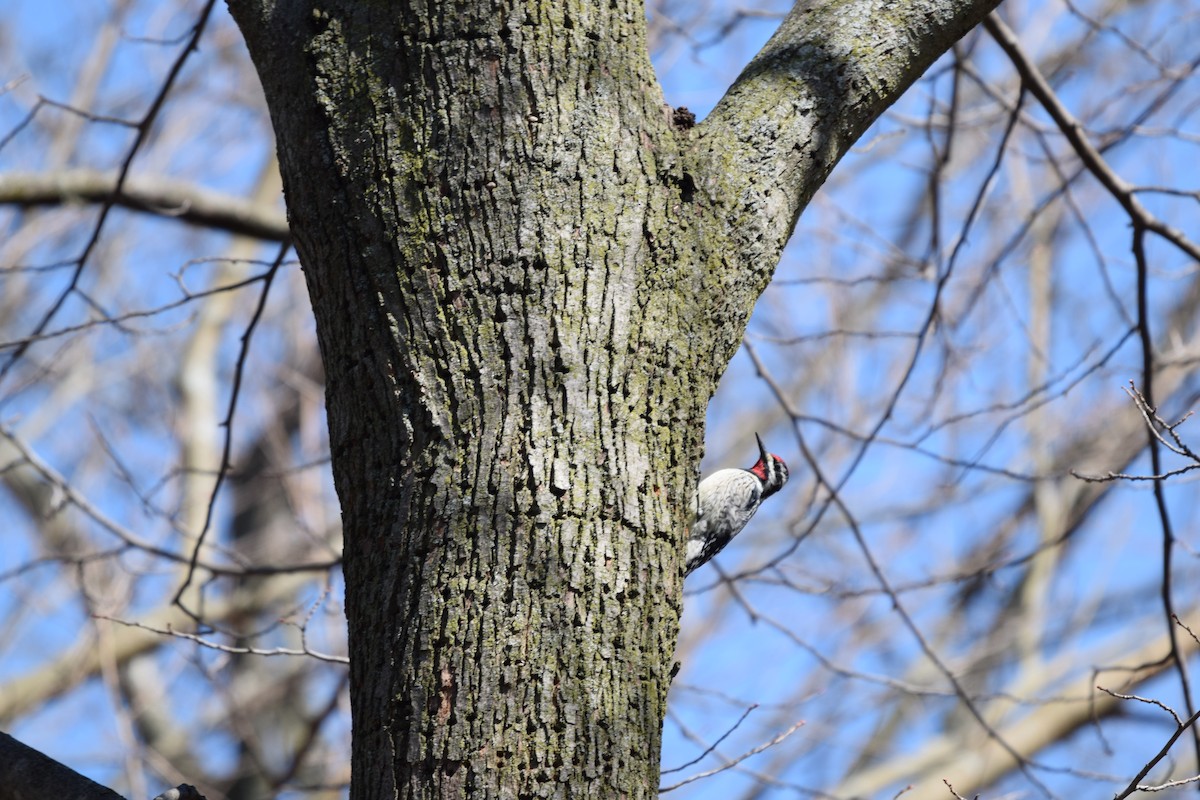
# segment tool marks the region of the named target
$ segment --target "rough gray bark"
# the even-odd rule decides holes
[[[276,131],[292,228],[309,284],[326,371],[334,474],[343,508],[354,727],[353,797],[646,797],[656,795],[660,733],[679,617],[683,541],[702,443],[706,405],[803,205],[856,137],[941,53],[996,2],[813,2],[797,8],[710,118],[693,131],[675,130],[646,55],[644,8],[631,0],[520,4],[229,1],[262,78]]]

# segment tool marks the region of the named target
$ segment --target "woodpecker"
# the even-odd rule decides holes
[[[790,476],[784,460],[766,451],[760,437],[756,434],[760,455],[759,460],[749,469],[721,469],[700,481],[694,506],[695,518],[687,541],[685,575],[689,574],[707,562],[719,552],[737,535],[753,516],[763,501],[781,489]]]

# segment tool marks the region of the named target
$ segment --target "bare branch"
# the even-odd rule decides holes
[[[70,205],[82,202],[110,204],[182,221],[194,225],[255,237],[265,241],[284,242],[290,236],[285,213],[274,205],[263,206],[238,197],[217,192],[201,186],[163,177],[130,176],[121,184],[118,174],[82,169],[54,173],[33,173],[11,172],[0,175],[0,204],[24,207]]]
[[[768,43],[749,64],[707,118],[695,128],[692,152],[697,186],[728,219],[732,241],[721,241],[720,260],[728,267],[748,274],[736,283],[757,287],[766,284],[765,266],[774,265],[802,210],[839,160],[866,129],[929,65],[997,5],[996,0],[924,0],[897,5],[871,1],[855,3],[852,12],[843,3],[822,1],[796,4]]]
[[[1195,260],[1200,261],[1200,247],[1179,230],[1163,222],[1147,210],[1137,198],[1134,188],[1115,172],[1085,134],[1083,125],[1067,110],[1031,58],[1025,53],[1016,36],[997,14],[993,13],[984,18],[983,26],[1009,58],[1029,89],[1053,119],[1086,168],[1121,205],[1135,224],[1160,236]]]
[[[733,768],[743,761],[768,749],[780,743],[804,726],[805,722],[801,721],[796,723],[791,727],[770,740],[715,768],[689,777],[679,782],[659,789],[660,794],[668,792],[693,782]]]
[[[136,126],[136,138],[127,151],[118,172],[113,198],[122,193],[134,158],[148,138],[152,127],[183,67],[189,57],[197,48],[215,4],[215,0],[206,0],[192,28],[190,37],[169,70],[167,75],[144,116]],[[77,259],[69,282],[33,329],[30,336],[35,337],[43,333],[76,289],[89,258],[99,241],[101,233],[115,203],[113,199],[102,202],[99,216],[81,253]],[[28,345],[20,345],[11,354],[9,358],[0,368],[0,383],[6,377],[17,362],[25,353]]]
[[[1200,717],[1200,711],[1198,711],[1177,727],[1175,731],[1156,755],[1147,762],[1126,788],[1115,796],[1113,800],[1122,800],[1137,791],[1155,791],[1158,789],[1148,789],[1140,785],[1140,781],[1166,756],[1172,746],[1184,732],[1192,728]],[[1185,783],[1189,783],[1196,779],[1188,779]]]
[[[210,640],[199,634],[178,630],[171,626],[157,627],[138,622],[103,616],[99,617],[123,626],[140,629],[162,636],[173,637],[190,641],[209,649],[232,654],[245,654],[261,656],[307,656],[322,661],[341,664],[349,664],[348,657],[323,653],[309,649],[306,645],[300,649],[279,647],[267,649],[244,646],[228,645]]]
[[[748,706],[736,722],[700,754],[691,760],[677,767],[662,770],[660,774],[664,775],[681,771],[697,763],[702,760],[711,753],[730,735],[739,728],[742,723],[758,707],[756,703]]]

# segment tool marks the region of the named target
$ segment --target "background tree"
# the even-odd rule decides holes
[[[554,788],[569,775],[600,791],[649,792],[674,640],[682,530],[707,399],[803,205],[872,118],[985,8],[911,18],[801,6],[734,83],[759,30],[745,12],[648,9],[668,99],[702,112],[697,129],[665,108],[642,50],[641,7],[409,18],[352,10],[238,12],[270,97],[298,248],[306,263],[328,375],[317,369],[299,279],[283,241],[265,120],[233,27],[206,6],[182,14],[131,2],[114,6],[71,85],[54,86],[58,48],[11,66],[1,157],[26,171],[5,174],[0,195],[13,209],[5,249],[4,478],[22,528],[4,577],[9,638],[0,713],[53,755],[54,697],[115,709],[128,792],[143,797],[144,770],[206,785],[209,796],[334,791],[347,780],[345,669],[322,654],[342,651],[338,518],[324,464],[320,382],[328,380],[333,460],[345,517],[359,780],[481,791],[484,780]],[[713,463],[747,460],[754,428],[793,464],[794,484],[727,554],[692,580],[666,731],[665,767],[730,768],[677,791],[803,794],[951,797],[979,790],[1077,794],[1099,780],[1123,790],[1191,716],[1189,621],[1193,501],[1168,483],[1087,482],[1070,474],[1162,473],[1190,463],[1186,425],[1152,446],[1153,406],[1171,423],[1191,405],[1195,245],[1186,237],[1193,116],[1194,21],[1170,6],[1006,7],[1025,26],[1015,38],[999,20],[968,37],[872,130],[812,203],[714,404]],[[1147,778],[1186,778],[1197,770],[1187,736]],[[1093,685],[1157,698],[1179,716],[1094,691]],[[733,87],[718,107],[694,93],[699,82]],[[24,42],[37,23],[18,13],[9,23]],[[357,635],[412,620],[392,638]],[[1146,414],[1118,389],[1132,378]],[[252,654],[298,652],[284,664]]]

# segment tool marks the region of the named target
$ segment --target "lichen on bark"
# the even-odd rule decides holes
[[[675,128],[646,54],[644,6],[634,0],[486,3],[229,0],[262,79],[277,136],[292,229],[309,285],[325,367],[334,475],[343,509],[347,617],[350,625],[354,797],[647,797],[657,794],[659,744],[679,617],[683,545],[709,399],[803,205],[855,136],[949,42],[930,44],[894,78],[848,85],[846,97],[833,97],[819,78],[838,66],[818,57],[805,67],[797,37],[778,36],[709,119],[690,131]],[[836,40],[837,3],[800,3],[784,28],[826,41]],[[948,38],[990,4],[921,0],[956,18],[938,34]],[[863,75],[892,75],[892,57],[865,47],[843,53]],[[808,29],[799,14],[818,13],[834,31]],[[894,32],[909,24],[897,10]]]

